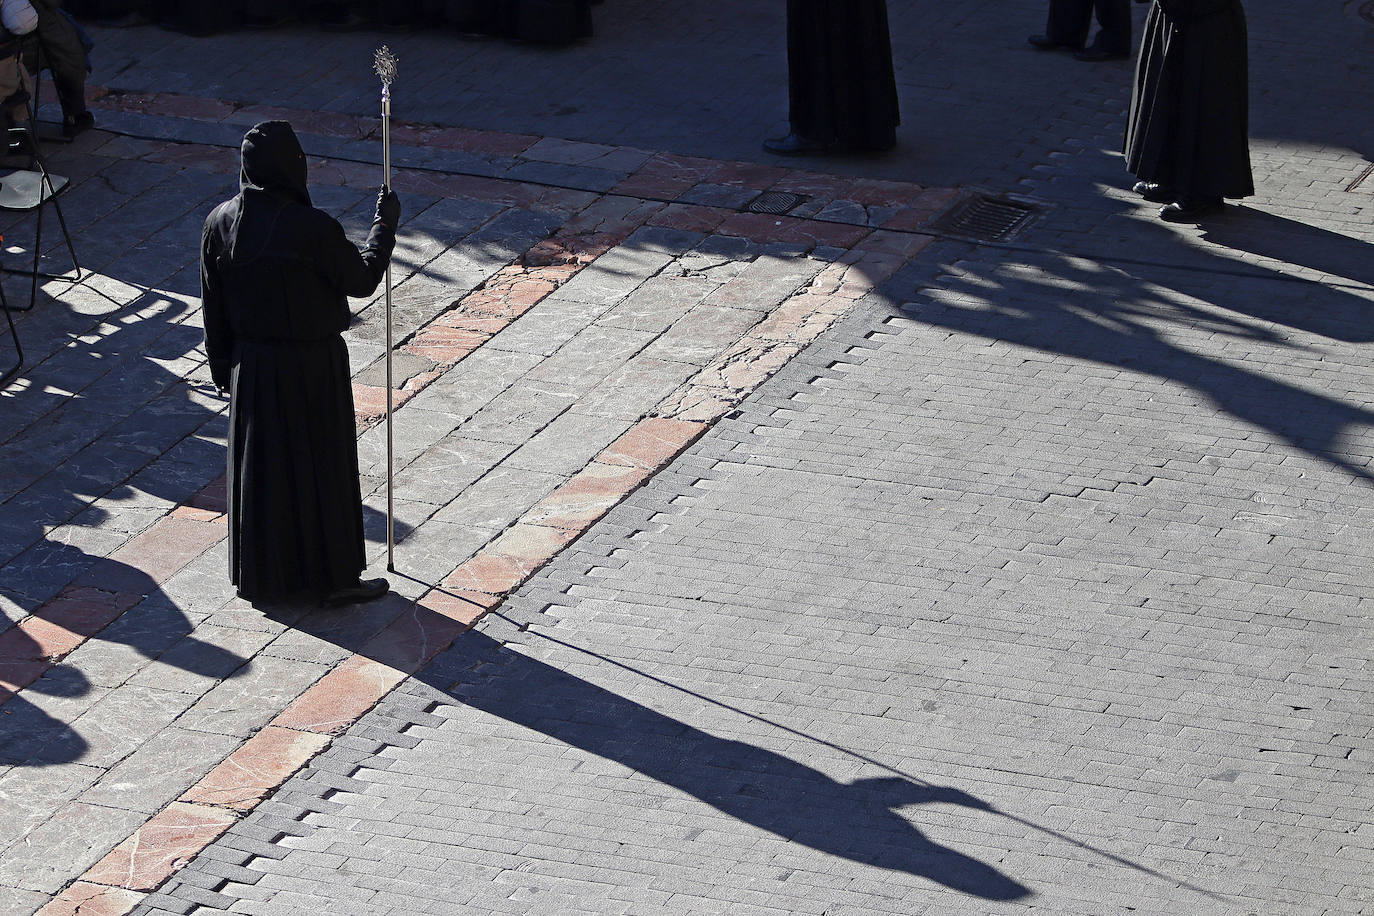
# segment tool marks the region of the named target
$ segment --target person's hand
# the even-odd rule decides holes
[[[213,384],[222,393],[228,394],[231,386],[231,366],[228,360],[220,360],[212,359],[208,361]]]
[[[394,191],[384,186],[378,192],[376,211],[376,217],[380,220],[389,228],[395,230],[399,224],[401,213],[401,205],[398,197]]]

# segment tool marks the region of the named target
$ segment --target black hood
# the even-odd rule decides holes
[[[284,121],[267,121],[254,126],[244,137],[241,148],[240,192],[233,202],[229,222],[227,255],[233,263],[247,264],[269,252],[278,220],[284,210],[293,203],[312,205],[306,182],[307,164],[303,151],[291,125]]]
[[[261,191],[285,197],[307,205],[312,203],[307,187],[307,163],[301,145],[290,124],[285,121],[267,121],[258,124],[248,131],[242,142],[240,186],[242,192]]]

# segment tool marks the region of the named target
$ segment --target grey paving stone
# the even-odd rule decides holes
[[[138,812],[151,816],[175,799],[217,765],[243,742],[239,736],[212,734],[184,729],[172,725],[157,732],[144,744],[102,776],[79,796],[81,802],[91,805]]]
[[[178,727],[214,734],[247,737],[259,729],[327,671],[326,666],[295,660],[258,656],[238,676],[221,682],[198,699],[177,721]]]
[[[470,525],[474,527],[501,530],[521,516],[531,504],[550,492],[565,479],[562,474],[526,469],[516,463],[518,450],[500,466],[496,467],[462,492],[457,498],[434,514],[434,521],[457,525]],[[561,422],[562,417],[552,423],[548,429],[553,429]]]
[[[67,884],[72,873],[78,874],[96,862],[143,823],[147,816],[140,813],[73,802],[61,808],[41,826],[29,833],[22,845],[10,848],[0,860],[0,885],[52,895]]]
[[[13,767],[0,776],[0,798],[4,801],[0,808],[4,837],[2,850],[20,843],[28,833],[39,826],[86,788],[104,775],[105,769],[83,764],[61,764],[48,767]]]
[[[49,901],[49,895],[39,892],[0,885],[0,912],[8,916],[27,916],[35,912]]]

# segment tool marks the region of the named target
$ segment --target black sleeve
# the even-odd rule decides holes
[[[346,295],[355,298],[370,296],[381,282],[395,245],[395,232],[378,218],[374,220],[367,242],[361,251],[348,239],[341,225],[327,216],[330,225],[322,234],[322,248],[318,255],[317,263],[326,282]]]
[[[226,306],[218,276],[216,234],[208,221],[202,234],[201,253],[201,289],[202,309],[205,343],[212,379],[219,389],[228,390],[230,386],[233,343],[233,335],[226,311]]]

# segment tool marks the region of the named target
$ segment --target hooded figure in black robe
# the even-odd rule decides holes
[[[365,563],[360,486],[349,358],[342,334],[352,320],[346,297],[367,297],[379,287],[393,248],[401,208],[394,192],[382,188],[367,244],[360,252],[335,219],[312,206],[306,183],[307,161],[292,127],[284,121],[267,121],[252,128],[242,141],[241,193],[212,210],[204,227],[201,258],[204,329],[212,379],[231,399],[228,447],[229,574],[241,597],[250,600],[313,598],[338,605],[377,597],[388,589],[384,579],[359,582]]]
[[[787,0],[790,135],[764,142],[765,150],[782,155],[807,154],[831,149],[884,150],[894,147],[899,111],[888,23],[886,0]]]
[[[1141,180],[1134,189],[1150,200],[1170,203],[1160,212],[1164,218],[1190,220],[1221,208],[1223,198],[1241,198],[1254,193],[1248,146],[1248,69],[1246,21],[1239,0],[1154,0],[1148,13],[1135,76],[1135,83],[1124,143],[1127,169]]]

